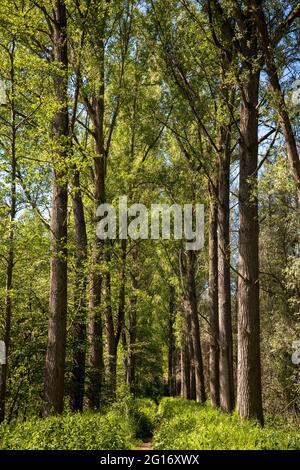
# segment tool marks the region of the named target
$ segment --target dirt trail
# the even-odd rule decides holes
[[[138,446],[137,450],[143,451],[147,451],[152,450],[152,438],[148,438],[150,439],[147,439]]]

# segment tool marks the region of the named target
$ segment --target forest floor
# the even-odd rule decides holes
[[[202,404],[177,398],[162,398],[158,406],[149,398],[135,398],[116,403],[101,412],[76,414],[67,413],[61,416],[54,416],[43,420],[36,417],[4,424],[0,429],[0,450],[135,450],[147,452],[154,450],[293,450],[300,450],[300,436],[299,423],[289,420],[281,416],[267,417],[264,429],[255,421],[242,421],[235,412],[229,415],[212,408],[208,403]]]

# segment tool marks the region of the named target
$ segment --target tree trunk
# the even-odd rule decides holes
[[[192,341],[194,352],[194,363],[196,382],[196,400],[199,402],[204,402],[206,398],[203,362],[199,323],[197,302],[195,278],[196,278],[196,256],[194,251],[188,251],[187,254],[188,259],[187,266],[187,288],[190,306],[191,318],[191,329]]]
[[[138,289],[138,284],[136,272],[131,273],[133,291],[130,298],[130,305],[128,311],[128,328],[125,328],[125,320],[119,313],[119,331],[122,330],[122,340],[124,351],[124,363],[126,383],[129,387],[129,390],[134,396],[136,392],[136,378],[135,374],[136,370],[136,351],[137,329],[137,295],[135,291]],[[124,272],[124,275],[121,274],[121,279],[124,284],[125,282],[125,274],[126,252],[126,241],[122,241],[122,264]],[[133,260],[136,260],[138,254],[135,248],[133,254]],[[122,302],[125,302],[125,292],[123,292],[122,297],[124,297]],[[128,332],[128,339],[127,341],[126,329]]]
[[[186,326],[188,347],[189,367],[190,380],[189,381],[189,388],[190,390],[188,398],[191,400],[196,400],[197,395],[196,392],[196,379],[195,356],[194,347],[192,333],[191,309],[189,301],[186,301],[186,306],[187,324]]]
[[[230,161],[231,153],[230,146],[231,140],[229,126],[221,126],[220,130],[219,147],[220,149],[218,165],[219,169],[218,184],[218,292],[219,324],[219,355],[220,407],[222,411],[231,412],[234,408],[234,387],[233,364],[232,325],[231,314],[231,293],[230,270],[230,234],[229,236],[230,224],[229,217],[230,213],[229,204],[230,172]]]
[[[240,130],[241,134],[240,145],[240,172],[239,195],[239,265],[238,294],[238,381],[237,402],[239,415],[244,418],[257,418],[262,424],[263,420],[261,382],[260,345],[259,283],[259,255],[258,251],[259,235],[258,207],[257,198],[257,179],[256,172],[258,157],[258,99],[259,73],[251,70],[243,86],[243,98],[241,109]]]
[[[14,95],[15,83],[14,55],[15,51],[15,43],[13,42],[12,50],[10,52],[10,57],[11,67],[10,74],[12,95],[11,110],[12,119],[11,138],[11,167],[10,190],[10,208],[9,229],[6,277],[5,302],[5,307],[4,340],[6,348],[6,364],[0,365],[1,370],[0,371],[0,423],[4,421],[5,417],[5,408],[8,372],[9,360],[9,356],[11,340],[12,303],[13,276],[14,262],[14,243],[15,233],[14,226],[16,215],[16,199],[17,195],[16,190],[16,173],[17,169],[16,148],[16,115]]]
[[[117,346],[115,332],[115,328],[113,318],[112,308],[111,289],[111,279],[108,265],[108,270],[105,275],[105,318],[107,346],[108,359],[107,364],[107,386],[110,397],[115,398],[116,390],[116,377],[117,355]]]
[[[210,205],[209,232],[209,287],[210,309],[210,388],[210,398],[212,406],[216,408],[220,405],[219,372],[219,326],[218,303],[218,253],[217,230],[217,204],[214,199],[214,195],[211,195],[212,199]]]
[[[181,342],[182,346],[181,362],[182,382],[181,392],[181,396],[186,399],[190,399],[191,395],[191,366],[190,349],[191,322],[190,307],[188,302],[185,298],[183,305],[184,313],[184,327],[182,333],[182,338]]]
[[[168,392],[169,396],[174,396],[176,393],[176,352],[174,331],[175,313],[175,290],[173,286],[170,286],[169,299],[169,314],[168,337]]]
[[[79,173],[76,169],[73,182],[74,190],[72,201],[73,205],[76,247],[75,245],[76,255],[75,277],[74,294],[74,304],[75,316],[73,330],[72,373],[71,377],[70,406],[73,411],[82,411],[83,407],[85,372],[86,344],[86,332],[87,310],[86,296],[87,280],[86,268],[87,258],[87,236],[83,202],[80,187],[80,180]]]
[[[123,353],[123,358],[124,376],[124,383],[127,384],[128,384],[128,350],[127,339],[126,334],[125,327],[124,325],[121,336],[122,341]]]
[[[57,146],[57,150],[54,163],[54,176],[52,198],[51,225],[51,241],[52,247],[50,275],[50,291],[48,337],[46,360],[44,407],[43,414],[47,416],[54,413],[61,413],[63,409],[66,331],[67,307],[67,204],[68,200],[66,159],[68,154],[69,123],[68,114],[68,75],[67,26],[66,7],[63,0],[56,0],[54,13],[55,17],[53,39],[54,56],[56,63],[60,65],[61,71],[55,78],[55,88],[56,98],[61,108],[55,114],[53,125],[53,133]]]
[[[135,371],[136,353],[135,348],[136,350],[137,326],[137,312],[136,308],[137,300],[135,293],[131,299],[129,314],[129,340],[128,363],[128,382],[129,388],[131,393],[135,394]],[[136,281],[134,281],[134,285],[136,286]]]
[[[94,236],[92,251],[92,263],[90,275],[90,287],[89,318],[87,327],[89,344],[88,363],[87,404],[90,409],[98,409],[100,406],[100,399],[103,374],[103,332],[101,306],[102,274],[100,270],[100,265],[103,260],[104,242],[96,238],[96,212],[99,205],[105,203],[105,185],[106,163],[106,156],[104,134],[104,95],[105,91],[104,78],[104,38],[100,36],[98,45],[99,53],[99,80],[100,84],[97,92],[97,96],[93,100],[91,105],[86,97],[86,103],[88,111],[93,123],[95,148],[94,169],[94,211],[95,215]],[[103,36],[104,34],[104,25],[103,27]]]
[[[88,319],[87,328],[88,352],[87,367],[86,376],[87,374],[87,384],[86,389],[87,405],[89,409],[99,409],[100,405],[100,398],[103,375],[103,348],[102,327],[101,304],[101,298],[102,276],[99,270],[99,266],[101,259],[100,255],[102,248],[102,243],[98,240],[94,240],[92,256],[92,269],[90,273],[90,281],[89,290],[90,290]]]
[[[111,396],[115,397],[116,393],[117,379],[117,352],[122,330],[123,330],[125,315],[125,281],[126,259],[126,239],[121,240],[121,257],[120,276],[119,281],[120,285],[119,290],[119,302],[116,322],[115,326],[112,309],[111,290],[111,280],[109,268],[109,263],[108,266],[108,270],[105,276],[105,282],[106,306],[105,310],[108,353],[108,372],[107,377],[108,389]],[[110,261],[110,257],[108,253],[107,256],[108,264]]]

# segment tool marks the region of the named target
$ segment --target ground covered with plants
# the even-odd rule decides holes
[[[2,450],[126,450],[136,448],[141,440],[151,435],[156,421],[156,405],[151,399],[129,399],[117,402],[102,412],[94,413],[90,412],[73,414],[68,413],[62,416],[51,417],[46,419],[30,419],[24,422],[18,422],[2,427],[0,446]]]
[[[2,427],[0,449],[5,450],[123,450],[136,449],[142,441],[153,437],[153,450],[300,450],[300,431],[295,423],[289,423],[279,418],[268,418],[264,428],[255,422],[241,420],[236,413],[229,415],[212,408],[209,404],[200,404],[194,401],[175,398],[162,398],[158,408],[152,399],[133,399],[129,398],[117,402],[100,413],[85,412],[41,419],[35,418],[21,423],[17,422]]]
[[[154,438],[154,449],[160,450],[164,449],[173,450],[234,450],[283,450],[300,449],[300,429],[294,424],[289,424],[285,421],[278,419],[266,420],[265,428],[261,428],[257,423],[249,421],[242,421],[235,413],[231,415],[222,413],[212,408],[207,404],[199,404],[193,401],[188,401],[180,399],[166,398],[160,402],[158,410],[159,423]]]

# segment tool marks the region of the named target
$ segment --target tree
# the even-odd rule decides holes
[[[11,340],[12,306],[13,273],[14,269],[15,259],[14,241],[15,237],[15,220],[17,213],[17,152],[16,148],[17,130],[17,114],[15,94],[16,94],[16,85],[15,54],[16,42],[14,37],[8,44],[3,45],[9,59],[9,78],[10,90],[6,90],[9,97],[8,102],[9,122],[10,142],[10,147],[9,151],[10,157],[10,183],[9,200],[10,206],[9,210],[8,241],[6,260],[6,276],[5,299],[5,313],[4,336],[4,341],[6,348],[6,363],[2,366],[2,370],[0,388],[0,423],[4,421],[5,417],[5,408],[7,385],[8,368]]]
[[[278,44],[288,32],[296,18],[300,16],[300,7],[298,3],[293,7],[285,19],[278,25],[276,30],[271,35],[269,31],[261,1],[253,1],[252,5],[255,17],[257,31],[260,41],[260,47],[263,52],[263,56],[273,95],[274,104],[279,116],[279,122],[284,135],[287,147],[287,152],[292,175],[296,184],[297,189],[298,201],[300,201],[300,159],[295,136],[289,115],[283,92],[280,83],[278,73],[278,68],[275,61],[274,50]]]
[[[68,88],[68,59],[67,36],[67,19],[66,6],[64,0],[56,0],[54,12],[52,37],[53,45],[53,52],[55,63],[61,68],[54,79],[55,92],[58,104],[58,108],[53,121],[53,135],[55,144],[54,157],[54,176],[52,194],[51,224],[52,250],[50,280],[50,293],[48,339],[45,379],[45,406],[43,412],[45,416],[54,413],[59,413],[63,412],[65,354],[66,338],[67,304],[67,212],[68,198],[67,167],[66,162],[68,154],[69,142]]]

